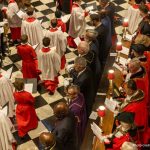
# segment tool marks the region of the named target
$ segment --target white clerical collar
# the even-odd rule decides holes
[[[51,48],[49,47],[42,47],[45,48]]]

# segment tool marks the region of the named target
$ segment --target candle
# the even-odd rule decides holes
[[[105,115],[105,107],[103,106],[99,106],[98,111],[98,116],[100,117],[104,117]]]
[[[113,80],[115,76],[114,75],[114,70],[109,70],[108,73],[108,78],[109,80]]]
[[[122,49],[122,43],[121,42],[117,42],[116,49],[117,51],[121,51]]]
[[[123,27],[128,27],[128,19],[126,17],[123,22]]]

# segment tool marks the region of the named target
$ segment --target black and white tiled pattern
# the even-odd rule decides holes
[[[32,95],[35,97],[35,107],[37,115],[39,120],[37,129],[31,131],[26,135],[24,139],[20,139],[18,136],[17,131],[14,133],[14,137],[16,138],[18,146],[18,150],[34,150],[38,145],[38,137],[41,132],[51,130],[53,126],[54,119],[53,115],[53,111],[52,109],[55,104],[60,101],[66,101],[65,92],[64,94],[63,80],[65,76],[65,72],[66,71],[62,70],[59,79],[60,82],[57,90],[53,96],[50,96],[47,91],[46,91],[42,85],[38,88],[38,92]],[[36,15],[38,19],[43,19],[42,25],[44,29],[49,29],[50,19],[54,17],[54,12],[56,11],[55,2],[54,0],[31,0],[32,4],[32,6],[34,6],[36,11]],[[16,76],[22,76],[21,71],[21,61],[16,52],[16,48],[13,46],[14,47],[10,47],[11,51],[11,55],[7,57],[5,57],[4,61],[4,65],[3,69],[6,70],[13,66],[13,71],[11,80],[14,82]],[[116,16],[123,17],[125,16],[125,12],[128,7],[127,0],[111,0],[115,3],[117,12]],[[77,55],[76,51],[72,48],[68,48],[66,54],[67,62],[68,62],[74,59]],[[122,30],[122,26],[119,26],[118,23],[116,27],[116,32],[119,40],[120,39],[121,39]],[[91,3],[95,1],[96,0],[83,0],[82,5],[86,3]],[[100,91],[101,93],[101,88]]]

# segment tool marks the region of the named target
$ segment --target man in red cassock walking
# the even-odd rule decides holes
[[[14,83],[16,90],[16,92],[14,92],[14,96],[16,103],[17,101],[16,113],[16,117],[18,128],[18,133],[19,137],[23,137],[31,130],[36,128],[38,124],[38,121],[34,106],[34,102],[35,100],[33,96],[28,92],[24,91],[24,84],[23,80],[19,80]]]
[[[23,78],[36,78],[38,77],[37,74],[36,64],[37,58],[35,51],[27,42],[28,42],[28,36],[26,35],[22,35],[21,40],[22,44],[17,47],[17,52],[20,57],[21,57],[22,61],[22,68]]]

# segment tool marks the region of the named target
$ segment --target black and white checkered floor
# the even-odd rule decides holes
[[[37,93],[32,95],[35,97],[35,107],[37,115],[39,120],[37,129],[31,131],[26,135],[24,139],[20,139],[18,136],[17,131],[13,133],[17,141],[18,146],[18,150],[33,150],[37,145],[38,147],[38,137],[41,132],[50,130],[50,124],[53,125],[53,120],[54,120],[52,107],[59,101],[64,101],[66,100],[65,95],[63,88],[63,80],[65,76],[65,72],[63,69],[60,76],[59,77],[59,86],[57,90],[53,96],[50,96],[46,90],[41,86],[41,88],[39,88]],[[50,22],[49,20],[54,17],[54,12],[56,9],[54,0],[31,0],[32,4],[35,8],[36,12],[36,15],[38,19],[43,19],[43,20],[42,24],[43,28],[48,29],[49,27]],[[21,61],[19,57],[16,52],[16,48],[13,46],[14,47],[10,47],[11,51],[11,55],[5,58],[4,62],[4,66],[3,69],[6,70],[13,66],[13,71],[11,79],[13,83],[16,77],[21,75],[21,70],[20,72],[21,66]],[[128,8],[127,0],[111,0],[115,3],[117,12],[116,16],[123,17],[126,15],[126,10],[124,10]],[[67,61],[70,61],[74,59],[77,55],[76,51],[74,49],[68,48],[66,54]],[[122,26],[117,25],[116,28],[116,32],[119,40],[121,38],[122,30]],[[92,2],[96,0],[83,0],[82,4],[89,3],[94,3]]]

